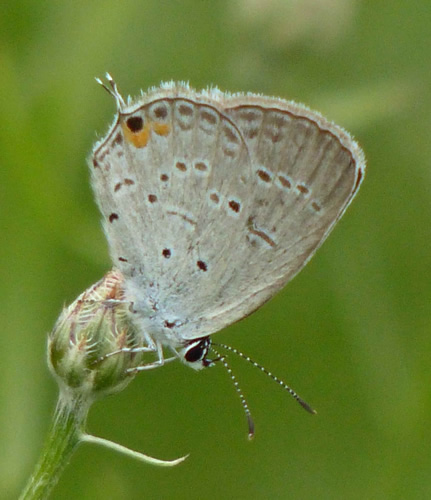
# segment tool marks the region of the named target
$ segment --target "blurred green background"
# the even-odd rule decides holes
[[[215,335],[215,339],[238,347],[288,382],[319,411],[315,418],[307,414],[279,387],[239,358],[230,360],[251,406],[256,426],[256,439],[248,443],[243,412],[228,376],[221,366],[197,374],[178,362],[140,375],[120,394],[95,404],[89,416],[89,431],[166,460],[190,453],[187,462],[173,469],[159,469],[97,447],[83,445],[73,457],[52,497],[58,499],[125,499],[277,498],[312,499],[431,498],[431,337],[430,333],[431,259],[431,8],[428,0],[393,0],[386,2],[348,0],[74,1],[3,0],[0,10],[0,107],[1,319],[0,498],[16,498],[37,460],[57,397],[57,388],[45,363],[46,337],[62,308],[110,268],[107,247],[90,187],[86,159],[96,138],[104,134],[114,114],[114,102],[93,80],[110,70],[124,94],[138,95],[139,90],[169,79],[189,80],[195,88],[216,84],[223,90],[259,92],[304,102],[351,131],[367,153],[368,171],[362,190],[332,235],[301,274],[267,305],[247,319]]]

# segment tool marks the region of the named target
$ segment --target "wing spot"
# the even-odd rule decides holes
[[[236,144],[240,141],[239,140],[237,136],[232,130],[232,129],[226,126],[223,128],[223,132],[228,140],[229,141]]]
[[[305,195],[309,193],[310,191],[305,185],[301,184],[297,184],[296,188],[297,188],[298,191]]]
[[[217,121],[217,118],[211,113],[207,111],[202,111],[201,116],[202,119],[213,125],[215,125]]]
[[[170,249],[166,248],[162,250],[162,255],[167,259],[169,259],[170,258],[172,254]]]
[[[122,123],[122,126],[125,138],[127,142],[132,144],[135,148],[145,148],[150,138],[151,128],[151,124],[143,125],[143,119],[138,116],[134,117],[130,117],[125,123]]]
[[[129,118],[128,118],[126,122],[127,126],[131,132],[136,133],[142,130],[144,125],[143,126],[143,121],[142,117],[138,116],[133,116]]]
[[[202,260],[198,260],[197,263],[198,268],[203,271],[206,272],[208,268],[207,264],[203,261]]]
[[[119,215],[115,213],[111,213],[109,216],[109,222],[112,223],[113,223],[114,220],[118,220],[119,219]]]
[[[167,124],[159,123],[155,122],[151,124],[152,128],[157,135],[162,136],[166,136],[170,133],[171,129],[171,127]]]
[[[122,182],[118,182],[115,186],[114,188],[114,192],[118,192],[124,184],[126,186],[130,186],[135,184],[135,182],[131,179],[126,178],[123,180],[123,184]]]
[[[290,181],[285,177],[281,175],[279,175],[278,179],[283,187],[290,189],[291,187],[292,186]]]
[[[122,262],[128,262],[128,260],[127,259],[123,257],[119,257],[118,260]]]
[[[187,169],[187,167],[185,163],[183,162],[177,162],[175,166],[176,166],[176,168],[182,172],[185,172]]]
[[[166,174],[161,174],[160,176],[160,180],[163,182],[167,182],[169,180],[169,176]]]
[[[218,204],[220,202],[220,198],[218,194],[216,193],[211,193],[210,196],[210,200],[214,202],[216,204]]]
[[[181,217],[183,220],[194,226],[195,224],[196,226],[196,221],[184,214],[174,211],[167,211],[168,216],[169,215],[173,215]]]
[[[276,246],[276,242],[266,233],[262,230],[257,228],[254,223],[254,218],[256,217],[250,216],[247,222],[247,227],[250,233],[260,238],[268,244],[269,246],[274,247]]]
[[[167,110],[166,106],[162,105],[158,105],[154,110],[154,114],[156,118],[166,118],[168,114],[168,110]]]
[[[196,162],[194,166],[196,170],[202,171],[203,172],[208,170],[208,166],[203,162]]]
[[[240,204],[240,203],[234,200],[230,200],[228,204],[232,211],[236,212],[234,213],[239,213],[241,205]]]
[[[157,196],[153,194],[149,194],[148,197],[148,201],[151,203],[153,203],[157,202]]]
[[[257,172],[258,175],[261,180],[267,183],[271,181],[271,177],[268,172],[262,169],[259,169]]]
[[[316,202],[314,200],[311,204],[312,208],[317,212],[319,212],[321,210],[321,206]]]
[[[123,140],[123,137],[121,133],[122,132],[118,132],[116,136],[112,142],[112,145],[118,145],[122,144]]]
[[[191,116],[193,113],[193,108],[190,106],[183,104],[181,104],[178,108],[178,112],[183,116]]]

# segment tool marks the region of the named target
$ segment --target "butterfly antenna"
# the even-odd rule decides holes
[[[276,376],[269,371],[261,365],[237,349],[225,344],[214,344],[213,342],[212,346],[216,345],[233,353],[237,355],[253,365],[276,382],[285,390],[307,411],[312,414],[318,413],[307,403],[290,387],[286,383]],[[232,374],[233,380],[235,380]]]
[[[251,414],[247,401],[240,387],[236,377],[233,373],[231,368],[227,362],[225,356],[223,356],[213,348],[213,343],[211,348],[218,357],[217,361],[221,361],[228,373],[238,394],[246,416],[248,425],[248,438],[249,440],[253,439],[255,431],[254,423]],[[221,344],[218,344],[222,347],[225,347]]]
[[[123,98],[118,89],[117,85],[110,74],[106,72],[106,78],[110,86],[109,87],[99,78],[95,78],[96,82],[100,84],[115,100],[117,105],[117,110],[120,112],[126,105]]]

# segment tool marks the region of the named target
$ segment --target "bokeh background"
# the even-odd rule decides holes
[[[114,102],[93,80],[109,70],[127,95],[169,79],[188,80],[197,89],[213,84],[230,91],[254,91],[304,102],[351,131],[365,150],[369,168],[361,191],[335,231],[300,275],[267,305],[247,319],[215,335],[216,339],[238,347],[288,382],[319,411],[312,418],[273,382],[239,358],[230,360],[251,406],[256,426],[256,439],[248,443],[243,412],[228,376],[221,366],[197,374],[178,362],[140,375],[120,394],[95,404],[89,416],[89,431],[160,458],[175,458],[190,452],[189,460],[174,469],[159,469],[95,446],[83,445],[73,457],[53,494],[55,499],[112,499],[291,498],[298,499],[431,498],[431,118],[431,8],[428,0],[392,0],[387,2],[348,0],[74,1],[8,0],[0,6],[0,212],[1,216],[0,335],[0,498],[16,498],[37,460],[57,397],[57,388],[45,365],[46,337],[62,308],[110,268],[107,247],[90,187],[86,159],[96,138],[104,134],[114,115]]]

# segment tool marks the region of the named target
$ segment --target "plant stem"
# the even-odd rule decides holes
[[[90,405],[89,401],[76,396],[66,397],[63,391],[61,391],[52,422],[39,460],[29,480],[21,494],[20,500],[33,500],[46,499],[57,482],[64,469],[81,440],[82,432]]]

